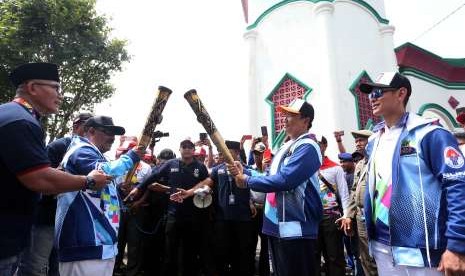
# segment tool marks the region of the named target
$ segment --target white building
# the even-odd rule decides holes
[[[244,1],[250,24],[244,36],[249,46],[249,133],[256,133],[262,124],[268,126],[274,149],[284,140],[283,118],[276,110],[277,105],[286,104],[296,97],[307,99],[315,108],[315,119],[311,132],[326,136],[330,143],[334,143],[333,130],[345,130],[347,134],[351,130],[369,127],[378,119],[372,115],[367,96],[358,92],[358,86],[361,81],[373,79],[381,72],[398,70],[410,77],[413,91],[408,108],[412,112],[440,118],[445,126],[451,128],[457,125],[454,111],[457,101],[465,105],[465,59],[444,59],[412,44],[405,44],[395,49],[393,42],[394,27],[389,24],[384,11],[384,2],[380,0],[252,0]],[[346,136],[345,140],[348,151],[353,148],[353,139]],[[335,147],[330,147],[330,155],[334,156]]]

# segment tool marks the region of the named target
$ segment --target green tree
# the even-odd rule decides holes
[[[10,101],[14,96],[15,92],[8,80],[8,73],[19,64],[29,62],[51,62],[59,65],[64,97],[63,103],[58,114],[49,116],[43,122],[51,141],[68,133],[72,116],[82,110],[92,111],[95,104],[111,97],[115,90],[109,81],[113,72],[121,71],[123,63],[129,60],[129,56],[126,50],[126,41],[110,37],[111,29],[107,24],[107,18],[97,14],[95,8],[96,0],[0,0],[0,103]]]

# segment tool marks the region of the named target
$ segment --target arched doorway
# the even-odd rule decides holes
[[[425,104],[420,107],[420,108],[418,112],[419,115],[425,118],[433,118],[438,119],[442,126],[450,130],[451,130],[456,127],[459,127],[455,119],[446,109],[441,106],[437,104]]]

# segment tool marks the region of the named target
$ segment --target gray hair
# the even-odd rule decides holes
[[[16,89],[16,96],[23,96],[25,92],[24,90],[25,84],[26,83],[23,83],[19,85]]]

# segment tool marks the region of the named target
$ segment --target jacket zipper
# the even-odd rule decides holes
[[[284,222],[286,221],[285,216],[285,192],[282,193],[283,203],[283,209],[282,213],[283,217],[283,222]]]

